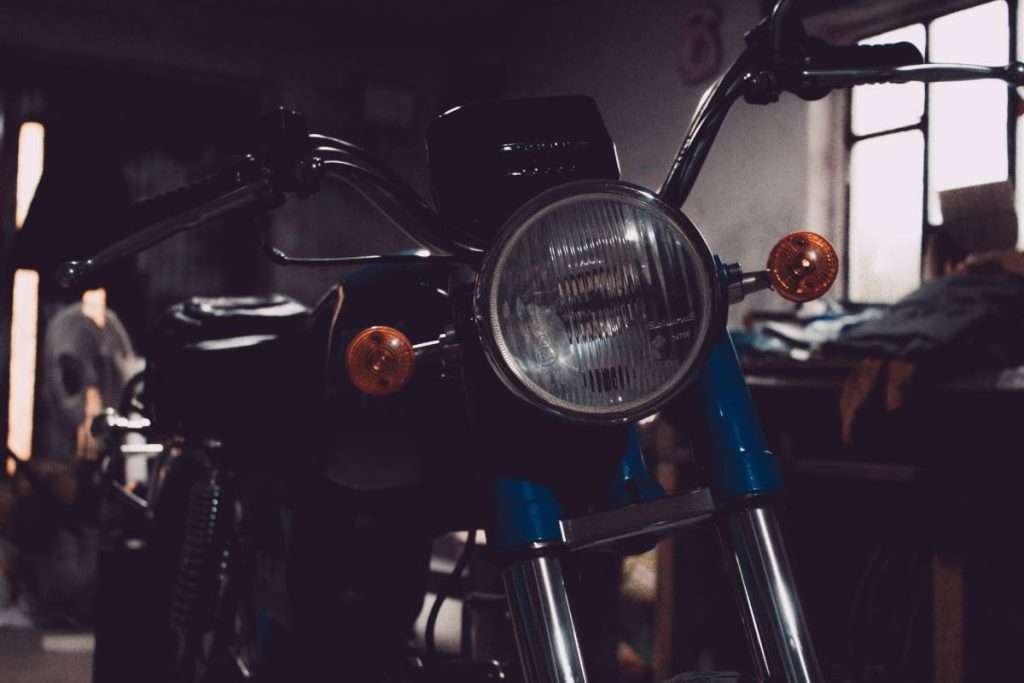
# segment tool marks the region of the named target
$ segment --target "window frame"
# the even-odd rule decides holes
[[[908,131],[920,130],[923,136],[921,258],[918,276],[921,283],[925,283],[925,254],[929,240],[940,226],[931,224],[929,214],[929,189],[930,173],[929,136],[930,88],[925,83],[923,110],[920,120],[915,123],[859,135],[854,134],[852,125],[853,105],[853,88],[846,90],[844,96],[842,151],[845,196],[843,202],[843,222],[842,237],[844,245],[849,245],[851,230],[850,220],[851,208],[850,204],[851,184],[850,163],[853,146],[862,141]],[[868,29],[849,36],[853,42],[891,31],[921,24],[925,30],[926,61],[931,61],[932,45],[931,27],[935,20],[963,10],[986,4],[992,0],[978,0],[960,5],[943,7],[925,17],[901,18],[883,25],[874,24]],[[1007,154],[1007,179],[1015,188],[1017,175],[1017,100],[1011,88],[1011,94],[1007,97],[1006,126]],[[1009,59],[1012,63],[1020,58],[1018,46],[1018,0],[1001,0],[1007,3],[1009,30]],[[849,247],[842,250],[843,301],[856,305],[878,305],[884,302],[851,300],[850,260]]]

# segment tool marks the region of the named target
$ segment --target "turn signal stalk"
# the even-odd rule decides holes
[[[838,274],[838,257],[834,249],[826,239],[813,232],[802,231],[789,234],[776,243],[769,255],[766,270],[745,273],[737,263],[726,266],[728,303],[737,303],[753,292],[771,288],[788,300],[796,302],[806,302],[820,297],[830,289]]]

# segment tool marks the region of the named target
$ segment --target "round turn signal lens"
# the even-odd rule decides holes
[[[834,282],[838,274],[838,257],[832,245],[823,237],[813,232],[801,231],[788,234],[774,246],[769,256],[767,266],[774,288],[783,298],[796,302],[805,302],[818,298],[827,292]]]
[[[386,396],[398,392],[406,385],[412,374],[414,368],[415,356],[414,350],[408,338],[398,330],[385,326],[373,326],[359,333],[348,345],[346,353],[347,372],[352,382],[360,391],[373,396]]]

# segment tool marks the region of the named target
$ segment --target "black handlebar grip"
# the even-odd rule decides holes
[[[908,42],[890,44],[842,46],[829,46],[812,58],[812,67],[818,69],[844,69],[897,67],[924,64],[924,57],[916,46]]]
[[[177,232],[212,216],[255,203],[273,203],[277,198],[269,182],[266,170],[251,157],[246,157],[224,171],[203,178],[173,191],[135,202],[113,219],[121,235],[119,239],[88,259],[66,262],[60,265],[56,274],[58,282],[65,288],[86,286],[99,270],[114,262],[143,250]]]
[[[801,77],[802,70],[821,71],[849,71],[886,69],[923,64],[925,59],[916,46],[908,42],[878,45],[833,46],[820,39],[807,37],[800,59],[800,65],[796,69],[780,71],[780,83],[783,88],[807,100],[815,100],[826,96],[835,85],[828,83],[809,83]]]

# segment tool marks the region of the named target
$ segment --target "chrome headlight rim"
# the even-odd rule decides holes
[[[679,210],[667,204],[646,188],[623,181],[597,180],[584,180],[565,184],[543,192],[525,203],[507,219],[485,257],[478,272],[473,296],[474,318],[485,357],[503,385],[519,398],[552,415],[577,422],[599,425],[608,425],[632,422],[654,413],[692,384],[704,363],[720,331],[724,331],[726,304],[719,277],[719,264],[698,228]],[[569,202],[583,200],[589,196],[596,198],[609,196],[635,204],[660,215],[673,229],[677,230],[696,253],[702,274],[708,278],[707,310],[690,364],[680,378],[664,389],[641,401],[608,409],[583,411],[573,408],[568,402],[548,399],[544,394],[531,388],[530,383],[502,355],[492,322],[492,295],[496,276],[511,244],[527,224],[541,215]]]

